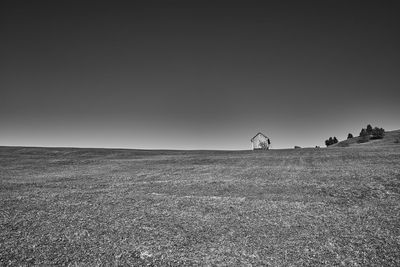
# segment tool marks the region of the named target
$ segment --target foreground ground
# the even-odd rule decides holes
[[[15,265],[44,265],[97,266],[152,265],[159,266],[194,265],[241,266],[245,265],[286,266],[319,266],[323,265],[364,266],[400,266],[400,144],[383,147],[366,147],[323,149],[273,150],[262,152],[243,151],[233,152],[198,151],[188,152],[56,148],[52,149],[0,147],[0,266]]]

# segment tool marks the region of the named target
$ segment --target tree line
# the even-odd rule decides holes
[[[383,128],[375,127],[373,128],[369,123],[366,128],[362,128],[359,135],[360,137],[359,143],[367,142],[371,139],[381,139],[383,138],[385,134],[385,130]]]
[[[385,130],[382,128],[376,127],[372,127],[369,123],[366,128],[362,128],[359,135],[360,139],[359,138],[358,143],[368,142],[371,139],[381,139],[383,138],[385,134]],[[326,141],[325,139],[325,144],[327,147],[334,144],[338,143],[338,139],[335,137],[329,137]],[[353,134],[349,133],[347,137],[347,139],[349,139],[353,138]]]

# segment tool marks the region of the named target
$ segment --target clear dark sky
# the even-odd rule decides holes
[[[150,1],[146,0],[85,4],[81,1],[0,1],[0,145],[108,147],[179,149],[250,149],[250,137],[261,131],[271,138],[273,148],[324,145],[324,140],[333,135],[343,140],[350,131],[355,135],[368,123],[390,130],[400,129],[400,1],[291,1]]]

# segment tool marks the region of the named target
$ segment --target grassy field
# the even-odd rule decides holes
[[[254,151],[154,151],[107,149],[44,148],[0,147],[0,266],[16,265],[117,266],[176,266],[180,265],[223,266],[400,266],[400,143],[383,146],[363,146],[342,148]]]

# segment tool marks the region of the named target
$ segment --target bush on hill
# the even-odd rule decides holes
[[[329,137],[329,139],[325,140],[325,145],[328,146],[338,143],[338,139],[335,137],[331,138],[333,137]]]
[[[371,135],[373,131],[373,130],[372,126],[369,124],[368,124],[366,129],[366,133],[369,135]]]
[[[353,138],[353,136],[350,132],[347,137],[347,139],[349,139]]]
[[[374,127],[374,128],[369,124],[368,123],[367,128],[362,128],[362,129],[359,136],[361,137],[358,143],[362,143],[367,142],[371,139],[381,139],[384,137],[385,131],[383,128]]]
[[[385,132],[386,131],[382,128],[375,127],[372,131],[372,139],[382,139],[384,136]]]
[[[370,135],[377,136],[382,135],[383,137],[385,129],[377,127],[371,128],[373,127],[369,124],[368,123],[367,128],[362,128],[362,129],[359,136],[361,137],[366,135]]]
[[[367,130],[365,128],[361,128],[363,129],[361,130],[359,136],[361,137],[368,136]]]
[[[360,139],[356,142],[360,143],[363,143],[368,142],[370,138],[368,132],[367,134],[367,130],[365,128],[361,128],[363,129],[361,130],[359,135],[360,137]]]

